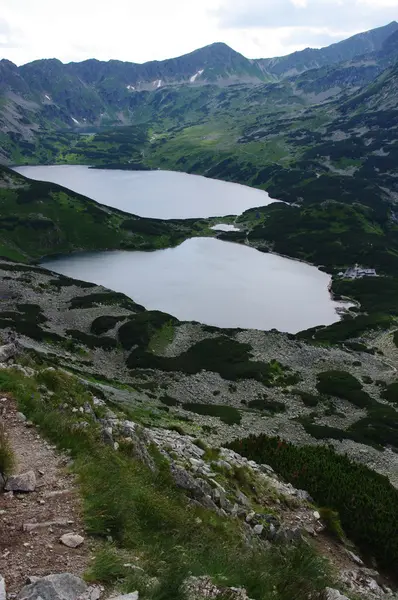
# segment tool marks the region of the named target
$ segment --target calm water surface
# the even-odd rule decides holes
[[[273,328],[293,333],[321,324],[330,324],[339,320],[336,308],[341,305],[332,301],[327,288],[331,277],[312,266],[271,254],[265,254],[248,247],[211,238],[192,238],[175,248],[150,252],[112,251],[93,253],[81,253],[45,261],[42,266],[77,279],[93,282],[124,293],[148,309],[157,309],[171,314],[182,320],[194,320],[207,324],[222,327],[236,327],[268,330]]]
[[[274,202],[266,192],[242,185],[206,178],[201,176],[169,171],[131,171],[99,169],[91,169],[87,166],[57,165],[51,166],[17,167],[16,171],[32,179],[57,183],[103,204],[140,216],[165,219],[180,218],[194,218],[240,214],[250,208],[264,206]]]

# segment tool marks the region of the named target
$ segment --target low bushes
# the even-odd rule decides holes
[[[114,316],[107,315],[101,316],[96,318],[92,323],[90,329],[91,333],[96,335],[100,335],[108,331],[116,326],[116,324],[126,319],[126,316]]]
[[[392,403],[397,404],[398,404],[398,382],[393,382],[385,387],[381,393],[381,397]]]
[[[124,294],[116,292],[100,292],[72,298],[70,302],[70,309],[83,308],[91,308],[97,304],[108,305],[117,305],[138,312],[145,311],[145,308],[137,304],[132,300],[125,296]]]
[[[233,381],[241,379],[255,379],[268,386],[287,385],[298,383],[299,376],[276,361],[265,363],[251,360],[251,346],[237,341],[226,336],[220,336],[213,338],[202,340],[177,357],[169,358],[157,356],[140,348],[133,350],[127,360],[127,367],[132,368],[149,368],[167,371],[180,371],[190,374],[194,374],[204,370],[216,372],[225,379]],[[123,345],[122,338],[119,334],[119,338]]]
[[[398,490],[393,487],[387,478],[360,464],[354,463],[346,456],[337,454],[327,446],[309,446],[297,447],[278,438],[271,438],[263,435],[235,441],[229,446],[234,450],[259,463],[265,463],[270,465],[296,487],[306,489],[320,506],[326,506],[339,513],[342,526],[347,535],[365,554],[375,557],[381,566],[395,573],[398,559]]]
[[[240,424],[241,420],[241,416],[239,412],[236,408],[226,405],[198,404],[200,403],[185,403],[181,406],[186,410],[198,414],[216,417],[220,418],[221,421],[229,425]]]
[[[116,339],[110,337],[93,335],[82,332],[79,330],[66,330],[67,335],[71,336],[75,340],[85,345],[91,349],[101,348],[105,350],[113,349],[117,347],[117,343]]]
[[[342,371],[326,371],[318,374],[317,388],[320,393],[335,396],[339,398],[347,400],[359,408],[363,408],[371,406],[374,402],[367,392],[363,391],[361,382],[348,372]]]
[[[281,413],[286,411],[286,406],[284,403],[276,401],[272,401],[264,399],[256,399],[248,402],[248,407],[250,408],[269,412],[273,414]]]
[[[309,393],[305,391],[294,389],[292,392],[293,394],[298,395],[301,399],[304,405],[308,407],[314,407],[318,405],[322,400],[322,398],[313,394]]]
[[[177,322],[175,318],[165,313],[158,311],[145,311],[132,316],[129,320],[120,327],[118,331],[118,338],[122,346],[125,350],[129,350],[134,346],[138,345],[144,349],[148,346],[153,335],[165,325],[169,322],[173,324]]]

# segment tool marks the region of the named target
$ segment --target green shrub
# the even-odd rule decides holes
[[[361,382],[348,372],[342,371],[326,371],[318,374],[317,388],[320,393],[335,396],[339,398],[347,400],[359,408],[364,408],[372,405],[374,402],[367,392],[363,391]]]
[[[70,336],[74,339],[91,349],[100,348],[107,350],[113,349],[117,347],[117,342],[114,338],[103,336],[98,336],[90,334],[85,333],[79,330],[66,330],[66,334]]]
[[[173,397],[172,397],[167,394],[165,394],[158,399],[164,404],[168,406],[177,406],[181,403],[178,400]]]
[[[393,341],[396,347],[398,347],[398,330],[393,333]]]
[[[101,316],[96,318],[92,323],[90,329],[91,333],[97,335],[101,335],[106,332],[115,327],[117,323],[122,321],[126,319],[126,316],[114,316],[107,315]]]
[[[173,325],[177,321],[168,314],[158,311],[146,311],[134,315],[118,329],[118,338],[122,346],[125,350],[129,350],[138,344],[142,349],[146,349],[151,340],[152,336],[165,325],[171,322]]]
[[[293,394],[298,395],[301,399],[304,405],[308,407],[314,407],[318,405],[322,400],[321,396],[317,396],[308,392],[296,389],[295,389],[291,391]]]
[[[279,438],[272,438],[262,435],[234,441],[229,447],[243,455],[259,463],[267,463],[296,487],[307,490],[317,503],[339,513],[342,526],[347,535],[364,553],[375,557],[380,566],[395,573],[398,556],[398,490],[393,487],[387,477],[379,474],[365,466],[351,461],[347,456],[335,453],[331,448],[324,446],[307,446],[297,447]]]
[[[343,542],[346,538],[343,530],[338,512],[337,512],[329,508],[324,507],[319,509],[319,513],[328,533],[335,537],[340,541]]]
[[[236,408],[225,405],[200,404],[198,403],[184,403],[182,406],[184,409],[197,414],[206,415],[220,418],[221,421],[229,425],[239,424],[241,421],[241,416],[239,412]]]
[[[177,357],[169,358],[154,355],[139,348],[132,351],[126,362],[129,368],[149,368],[167,371],[179,371],[190,374],[194,374],[204,370],[217,372],[225,379],[232,381],[243,379],[255,379],[268,386],[278,386],[289,385],[299,382],[299,375],[292,372],[275,360],[265,363],[251,360],[251,346],[237,341],[226,336],[220,336],[215,338],[202,340]],[[119,329],[119,338],[124,348],[139,342],[138,338],[129,334],[124,337],[123,329],[129,325],[125,324]],[[146,331],[140,339],[145,343],[147,336]]]
[[[108,291],[110,292],[100,292],[72,298],[70,302],[70,309],[85,308],[91,308],[98,304],[101,305],[117,305],[134,311],[141,312],[145,311],[145,308],[137,304],[122,293],[114,292]]]
[[[256,399],[248,402],[248,408],[256,409],[262,411],[266,411],[273,414],[281,413],[286,411],[286,406],[283,402],[274,401],[263,399]]]
[[[398,382],[394,382],[386,386],[384,382],[381,382],[381,385],[384,385],[385,387],[381,393],[381,397],[390,402],[396,404],[398,404]]]

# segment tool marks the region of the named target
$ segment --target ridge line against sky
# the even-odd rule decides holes
[[[309,47],[323,47],[345,39],[355,34],[388,24],[398,18],[398,0],[167,0],[114,0],[110,3],[100,0],[2,0],[0,23],[0,56],[20,65],[41,58],[58,58],[64,62],[79,61],[91,58],[102,60],[116,59],[139,63],[184,55],[196,49],[218,41],[224,42],[248,58],[260,58],[280,56]]]

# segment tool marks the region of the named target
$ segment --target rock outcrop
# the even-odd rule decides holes
[[[5,490],[7,491],[27,493],[30,492],[34,492],[36,488],[36,479],[35,474],[32,470],[22,474],[10,476],[6,481]]]
[[[87,586],[83,580],[75,576],[68,573],[55,574],[40,578],[31,577],[31,583],[25,586],[17,596],[17,600],[77,600],[81,595],[87,591]]]

